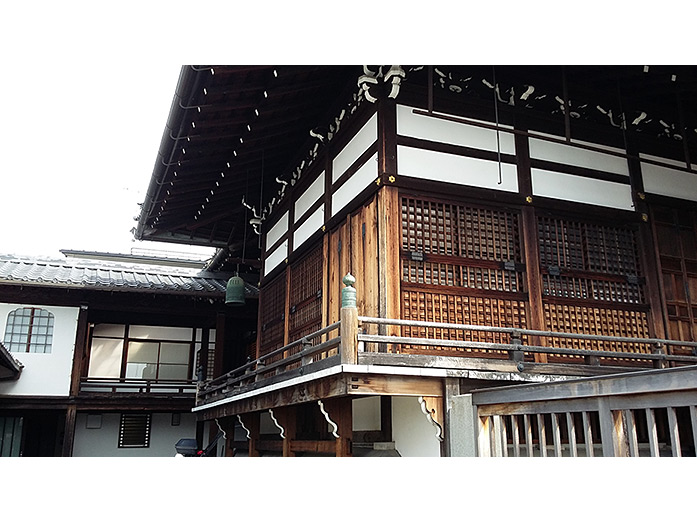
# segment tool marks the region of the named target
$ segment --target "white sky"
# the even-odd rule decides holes
[[[498,63],[556,63],[569,57],[550,54],[528,62],[526,53],[540,47],[537,40],[568,35],[571,27],[550,22],[543,32],[524,26],[525,37],[514,46],[480,31],[483,25],[466,23],[465,19],[440,18],[437,25],[422,20],[423,3],[415,3],[411,15],[400,1],[400,19],[389,3],[379,8],[373,3],[352,3],[348,19],[356,22],[356,32],[342,30],[343,11],[322,1],[268,2],[255,8],[235,2],[133,2],[126,0],[116,3],[67,1],[59,2],[13,2],[0,9],[0,154],[0,253],[60,256],[59,249],[128,252],[133,248],[165,247],[161,244],[134,242],[131,231],[149,183],[182,63],[360,63],[366,55],[375,63],[390,63],[395,56],[408,63],[443,61],[475,63],[498,57]],[[521,24],[500,19],[501,14],[468,6],[467,19],[484,19],[496,14],[498,27],[506,31],[510,23],[517,30]],[[612,23],[600,17],[592,20],[599,34]],[[416,38],[405,39],[406,23],[417,26]],[[576,13],[573,27],[588,22]],[[600,62],[611,60],[604,47]],[[316,20],[318,12],[326,13],[324,20]]]

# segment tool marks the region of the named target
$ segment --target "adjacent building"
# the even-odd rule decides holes
[[[133,259],[122,262],[73,258],[60,260],[2,255],[0,259],[0,331],[4,345],[0,348],[0,455],[5,456],[174,456],[176,442],[183,437],[198,438],[201,445],[210,437],[192,413],[198,379],[212,376],[217,365],[222,370],[224,350],[237,351],[246,343],[244,325],[256,316],[255,308],[238,308],[234,315],[224,308],[225,277],[196,270],[133,263]],[[255,300],[255,286],[246,289],[250,302]]]

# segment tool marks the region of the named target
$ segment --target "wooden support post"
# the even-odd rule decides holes
[[[276,409],[275,408],[274,413],[279,423],[284,428],[284,438],[282,441],[282,451],[284,457],[296,457],[296,452],[291,448],[297,436],[297,414],[295,406],[290,406]]]
[[[336,426],[335,432],[339,437],[335,439],[335,453],[336,457],[348,457],[352,455],[352,440],[353,436],[352,417],[352,397],[343,397],[339,398],[329,399],[324,402],[324,408],[331,420]]]
[[[214,362],[213,377],[220,377],[223,373],[223,363],[225,339],[225,326],[226,322],[225,313],[219,312],[216,317],[216,334],[215,343]]]
[[[260,434],[260,413],[258,412],[249,413],[240,415],[243,424],[247,431],[249,431],[248,438],[248,453],[249,457],[256,457],[260,456],[258,449],[258,445]]]
[[[357,354],[358,312],[356,306],[356,291],[353,285],[356,280],[351,274],[347,274],[342,281],[346,286],[342,291],[342,307],[340,313],[341,324],[340,327],[340,334],[341,338],[340,347],[341,360],[342,364],[357,364]]]
[[[233,457],[233,450],[232,443],[234,442],[235,424],[235,419],[232,417],[226,417],[218,420],[218,424],[224,432],[224,447],[223,449],[225,457]]]
[[[545,326],[540,267],[537,237],[537,224],[533,207],[525,207],[522,211],[523,244],[525,256],[527,284],[529,301],[528,300],[529,316],[528,321],[530,330],[546,330]],[[535,353],[534,358],[536,363],[547,363],[547,355]],[[530,345],[542,345],[539,336],[531,336],[529,341]]]
[[[72,457],[76,423],[76,405],[69,405],[67,409],[64,428],[64,433],[62,445],[62,457]]]
[[[401,206],[397,187],[391,186],[383,186],[378,192],[377,196],[378,216],[378,265],[379,299],[378,313],[380,317],[397,319],[401,318],[400,308],[401,298],[400,280],[401,276],[401,264],[399,254],[401,242],[400,236],[401,218]],[[399,335],[399,326],[379,326],[379,333],[385,335]]]
[[[77,321],[77,328],[70,386],[70,396],[76,396],[79,392],[81,378],[87,375],[88,364],[89,360],[88,340],[89,336],[88,311],[88,306],[81,303]]]

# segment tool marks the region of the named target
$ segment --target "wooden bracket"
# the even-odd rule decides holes
[[[269,409],[269,411],[271,418],[275,425],[279,428],[281,432],[280,433],[281,438],[284,439],[286,438],[285,434],[285,430],[279,423],[274,414],[272,409]]]
[[[324,416],[326,420],[332,427],[332,432],[333,436],[337,439],[341,436],[337,433],[338,427],[338,425],[330,419],[329,414],[325,409],[322,401],[318,399],[318,404],[322,413]]]
[[[246,436],[248,440],[251,440],[251,435],[250,431],[245,425],[242,420],[241,416],[238,413],[237,418],[238,420],[243,429],[246,431]]]
[[[429,422],[436,428],[436,437],[440,443],[444,441],[443,434],[443,428],[441,424],[434,419],[436,412],[435,408],[432,408],[434,398],[426,398],[422,396],[419,396],[418,399],[421,409],[423,413],[426,417]],[[431,406],[427,405],[432,402]]]

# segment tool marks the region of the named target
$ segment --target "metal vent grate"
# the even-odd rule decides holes
[[[122,414],[120,423],[118,448],[145,448],[149,447],[150,440],[151,414]]]

